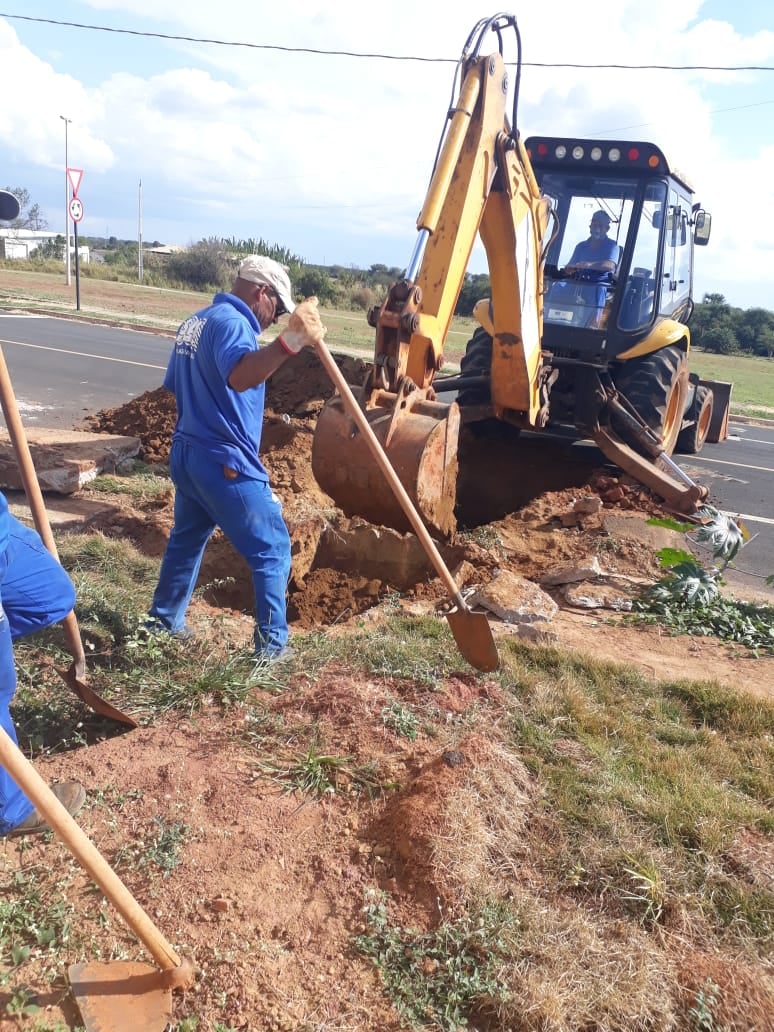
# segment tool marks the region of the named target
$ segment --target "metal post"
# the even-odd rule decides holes
[[[143,255],[142,232],[142,182],[140,177],[139,181],[138,202],[138,280],[142,284],[143,276]]]
[[[66,285],[71,285],[70,233],[70,223],[69,204],[70,196],[69,175],[68,171],[69,167],[68,144],[68,125],[73,121],[60,114],[59,118],[64,121],[65,127],[65,216],[66,240],[65,253],[66,275]]]
[[[78,236],[78,224],[75,220],[73,224],[74,238],[74,258],[75,270],[76,292],[76,310],[80,311],[80,295],[79,272]]]

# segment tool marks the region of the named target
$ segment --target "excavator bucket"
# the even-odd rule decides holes
[[[371,407],[364,413],[404,488],[427,526],[447,537],[457,527],[454,513],[458,467],[457,452],[460,418],[457,403],[449,405],[410,396],[406,404],[397,404],[397,395],[377,390],[370,400]],[[348,516],[357,515],[369,521],[404,532],[412,529],[404,511],[369,449],[368,444],[348,413],[340,395],[336,395],[324,407],[318,418],[312,449],[312,469],[318,484]]]

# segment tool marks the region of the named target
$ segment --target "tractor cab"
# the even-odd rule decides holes
[[[653,144],[532,137],[525,143],[542,195],[549,201],[554,221],[545,255],[543,348],[555,354],[590,361],[610,360],[646,338],[663,318],[687,323],[692,310],[693,244],[703,245],[709,241],[710,216],[693,203],[693,189],[683,176],[670,169],[662,152]]]

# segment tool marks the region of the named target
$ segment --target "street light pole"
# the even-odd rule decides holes
[[[68,125],[73,121],[60,114],[59,118],[64,121],[65,129],[65,212],[66,244],[65,252],[66,274],[66,285],[71,285],[70,233],[69,194],[69,175],[68,171],[69,167],[68,146]]]

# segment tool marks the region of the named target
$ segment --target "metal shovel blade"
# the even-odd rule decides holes
[[[68,971],[68,977],[86,1032],[162,1032],[172,1020],[172,991],[163,985],[163,974],[152,965],[136,962],[115,962],[103,963],[73,964]]]
[[[449,625],[461,654],[475,669],[485,672],[497,670],[499,666],[499,657],[490,625],[487,616],[483,613],[475,613],[468,609],[457,608],[446,614]]]

